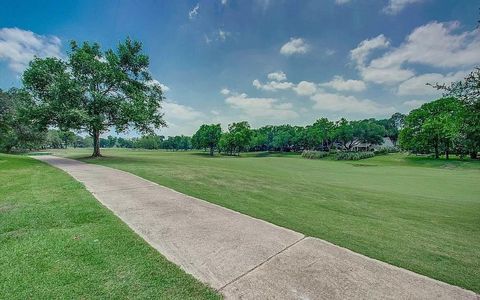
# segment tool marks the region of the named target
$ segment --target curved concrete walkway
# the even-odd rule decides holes
[[[316,238],[306,237],[302,234],[283,228],[183,194],[120,170],[53,156],[34,156],[36,158],[63,170],[82,183],[95,197],[168,259],[198,279],[223,293],[227,299],[349,299],[480,299],[475,293],[372,259]]]

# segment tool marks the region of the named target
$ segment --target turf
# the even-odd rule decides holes
[[[147,151],[113,149],[104,151],[106,157],[98,159],[82,159],[86,162],[100,164],[128,171],[155,182],[223,206],[303,233],[307,235],[321,238],[374,258],[456,285],[475,291],[480,293],[480,162],[454,160],[436,160],[420,157],[407,157],[401,154],[392,154],[354,162],[326,160],[307,160],[295,155],[287,155],[263,153],[251,153],[237,157],[208,157],[202,153]],[[85,157],[91,150],[68,150],[58,154],[78,158]]]
[[[131,299],[135,298],[148,299],[218,299],[219,295],[184,272],[152,248],[102,205],[80,184],[63,172],[47,165],[24,156],[0,155],[0,299]]]

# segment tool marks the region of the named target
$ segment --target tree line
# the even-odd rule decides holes
[[[197,149],[208,149],[211,156],[216,151],[232,155],[236,155],[243,151],[278,151],[285,152],[307,150],[314,150],[329,151],[333,149],[338,149],[344,151],[352,151],[362,144],[367,144],[367,151],[371,145],[379,145],[383,143],[385,137],[389,137],[395,145],[405,116],[396,112],[391,118],[379,120],[374,119],[356,120],[350,121],[343,118],[335,122],[323,117],[310,125],[304,126],[282,125],[276,126],[270,125],[261,127],[257,129],[252,129],[247,121],[229,124],[227,132],[222,132],[220,124],[203,124],[192,137],[192,146]]]

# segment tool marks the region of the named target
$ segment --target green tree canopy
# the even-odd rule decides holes
[[[71,50],[66,60],[55,58],[35,58],[23,74],[23,85],[32,98],[30,105],[31,119],[43,127],[54,126],[64,130],[70,129],[87,131],[92,137],[94,142],[94,149],[93,156],[100,156],[100,134],[113,127],[120,133],[131,127],[143,133],[152,133],[154,129],[165,125],[160,109],[163,98],[162,90],[159,84],[155,84],[148,70],[149,62],[148,56],[142,53],[142,45],[138,42],[127,39],[114,50],[102,51],[99,44],[86,42],[79,46],[76,42],[71,42]]]
[[[192,142],[194,147],[198,149],[205,148],[210,148],[210,155],[213,156],[215,150],[218,146],[219,141],[222,134],[222,132],[220,124],[210,124],[212,125],[203,124],[192,137]]]
[[[461,138],[461,129],[463,117],[465,111],[460,101],[455,98],[444,98],[424,104],[419,108],[411,111],[405,119],[405,123],[399,137],[402,148],[412,151],[417,152],[429,153],[434,152],[435,158],[439,158],[440,151],[445,151],[447,160],[450,151]]]

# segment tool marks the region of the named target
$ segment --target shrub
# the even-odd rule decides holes
[[[329,152],[321,151],[317,151],[305,150],[302,152],[302,156],[303,158],[312,159],[320,159],[325,157],[329,155]]]
[[[379,148],[374,151],[375,155],[385,155],[389,153],[394,153],[398,152],[397,148],[393,147],[383,147]]]
[[[371,152],[338,152],[336,155],[336,160],[358,160],[363,159],[370,158],[375,156],[375,153]]]

